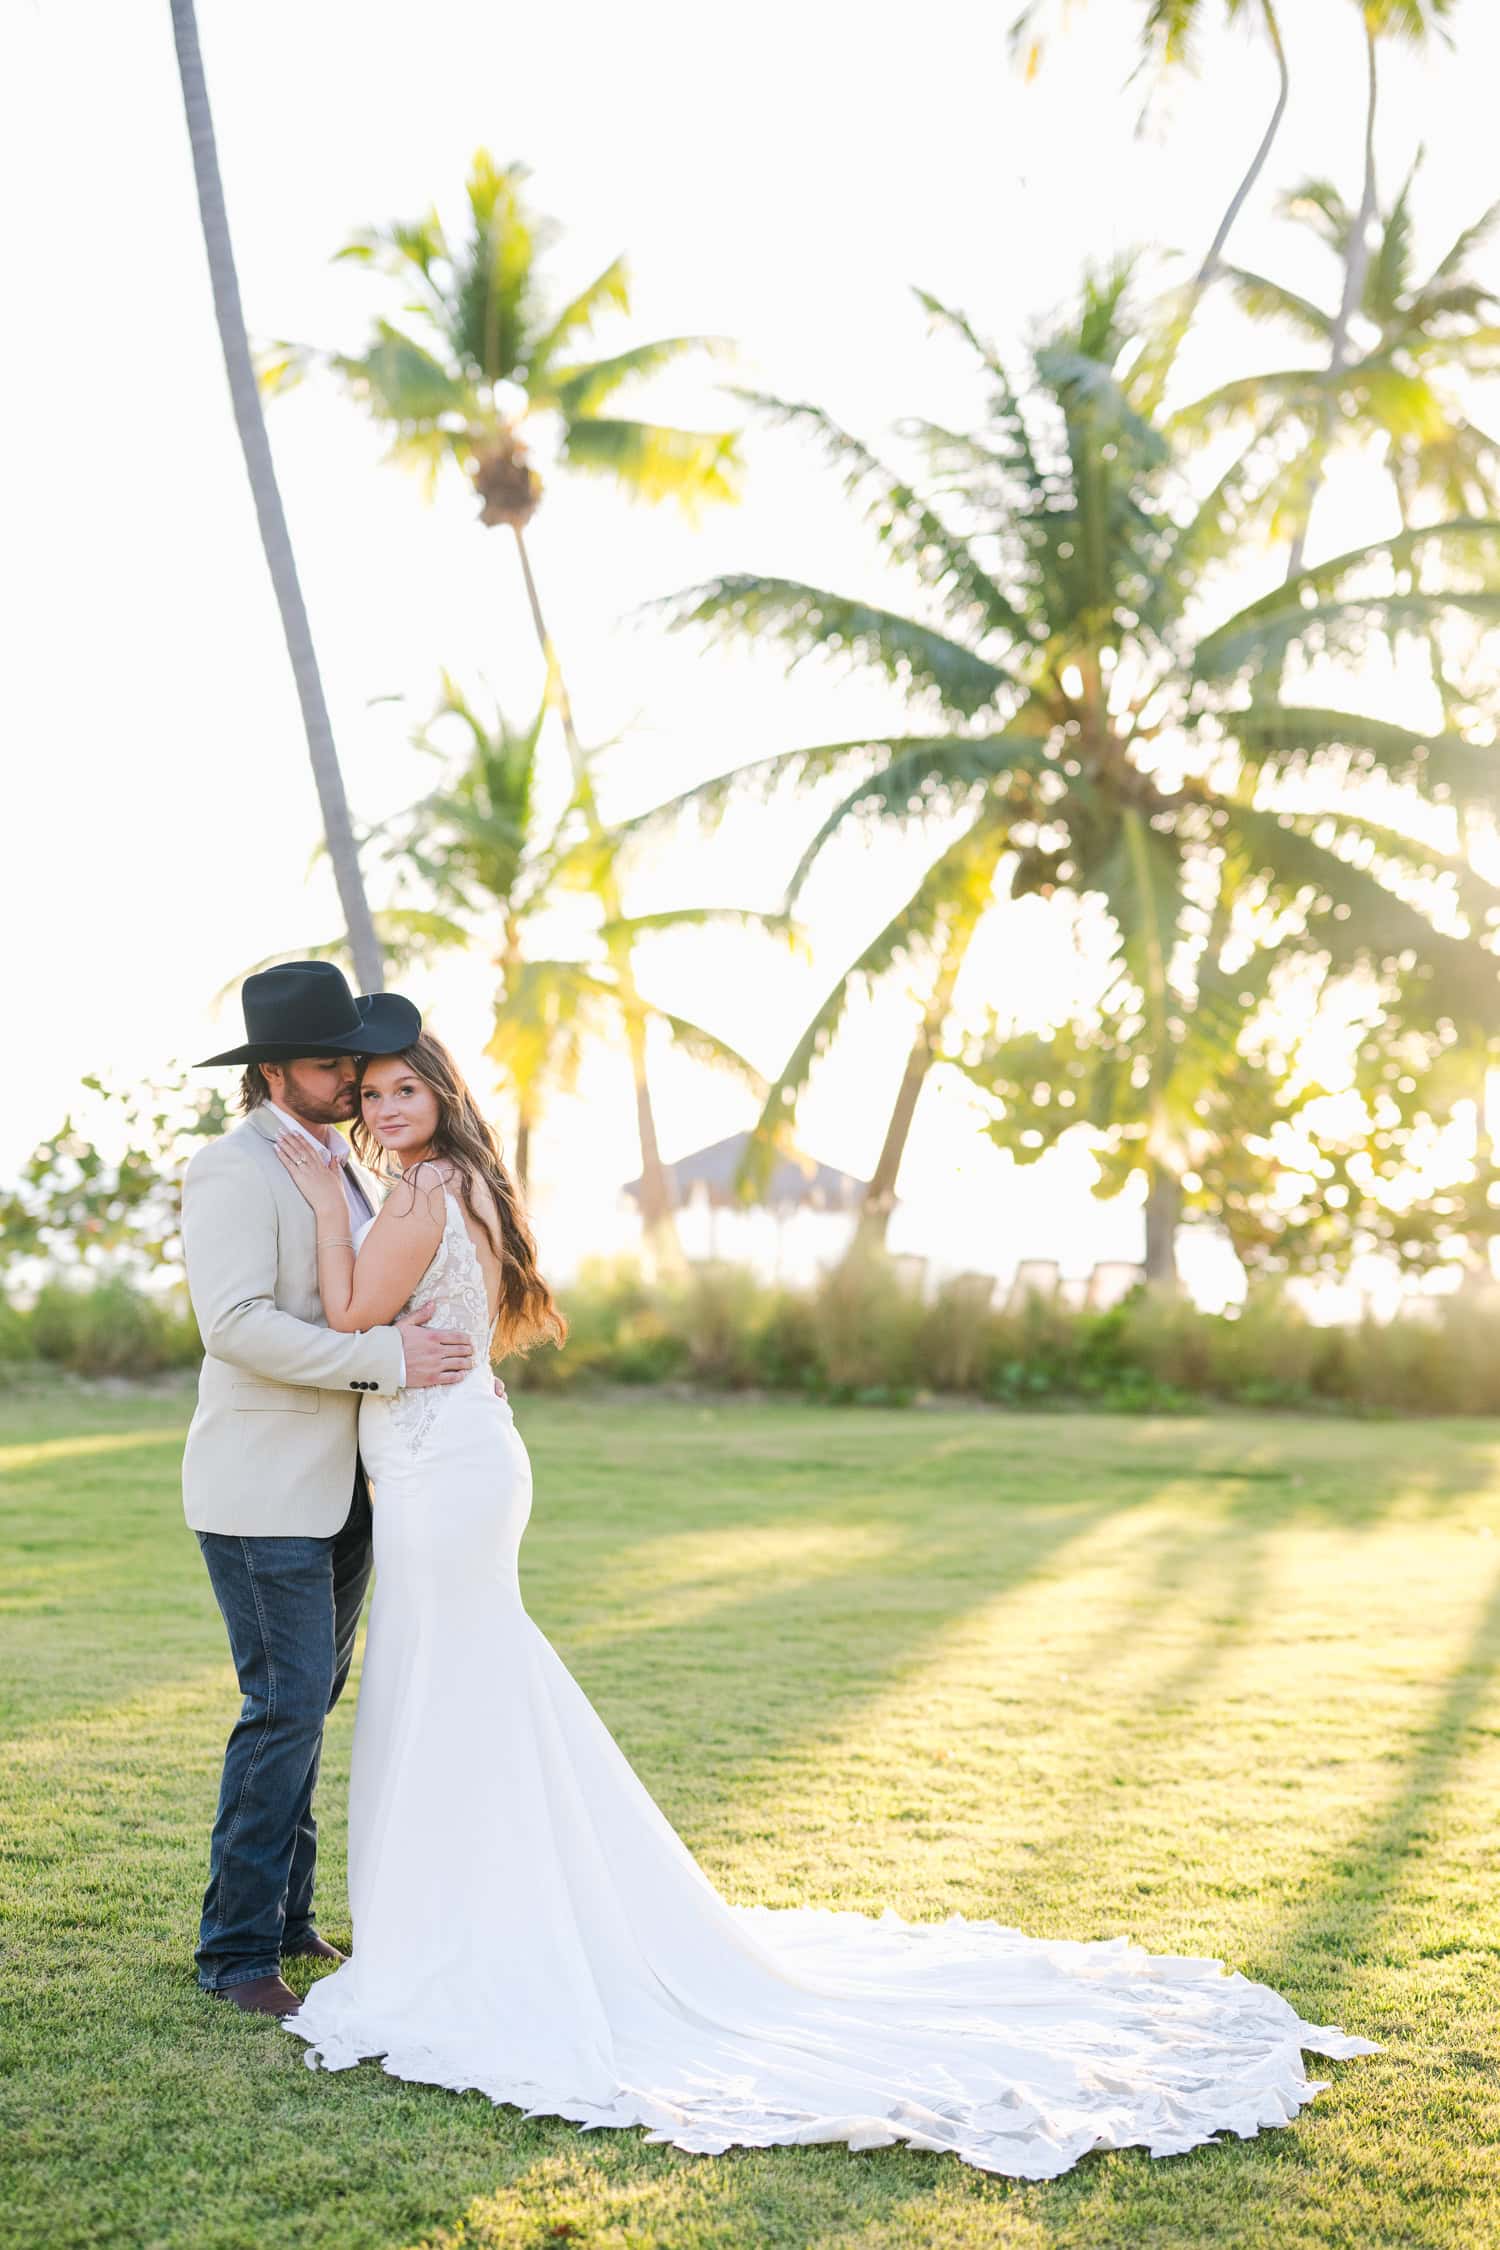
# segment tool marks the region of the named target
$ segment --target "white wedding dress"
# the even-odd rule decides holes
[[[920,1924],[815,1908],[778,1911],[727,1904],[691,1858],[522,1604],[517,1555],[531,1505],[531,1469],[509,1407],[492,1392],[484,1279],[457,1200],[448,1196],[443,1240],[412,1302],[436,1302],[435,1324],[470,1332],[479,1363],[461,1385],[363,1401],[359,1441],[374,1490],[376,1580],[354,1739],[350,1808],[351,1961],[314,1985],[287,2029],[310,2043],[309,2063],[336,2070],[379,2056],[387,2073],[594,2126],[635,2126],[686,2151],[825,2142],[947,2151],[986,2171],[1034,2180],[1060,2175],[1091,2149],[1142,2145],[1158,2156],[1289,2122],[1321,2086],[1305,2077],[1301,2049],[1342,2057],[1376,2051],[1368,2041],[1304,2022],[1283,1998],[1208,1959],[1149,1956],[1122,1938],[1095,1943],[1034,1940],[990,1921]]]

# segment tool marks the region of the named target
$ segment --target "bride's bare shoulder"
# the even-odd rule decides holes
[[[426,1158],[402,1174],[402,1179],[416,1188],[424,1190],[457,1188],[459,1181],[459,1169],[452,1159],[445,1157]]]
[[[444,1222],[446,1194],[453,1180],[455,1169],[446,1159],[429,1159],[407,1169],[391,1182],[378,1217],[388,1224],[417,1221],[440,1230]]]
[[[479,1173],[466,1173],[462,1181],[455,1181],[452,1188],[462,1202],[465,1225],[483,1262],[487,1264],[497,1259],[496,1245],[502,1233],[500,1214],[494,1194],[487,1180]]]

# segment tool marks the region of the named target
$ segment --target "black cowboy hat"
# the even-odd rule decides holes
[[[321,961],[298,961],[261,971],[246,978],[241,995],[247,1036],[245,1044],[209,1058],[194,1067],[267,1061],[285,1062],[304,1057],[344,1054],[369,1055],[401,1053],[413,1045],[423,1025],[415,1004],[395,992],[355,998],[339,968]]]

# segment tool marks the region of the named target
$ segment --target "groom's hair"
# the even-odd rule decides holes
[[[270,1100],[270,1090],[262,1069],[258,1063],[252,1061],[244,1070],[240,1084],[239,1107],[242,1114],[247,1115]]]

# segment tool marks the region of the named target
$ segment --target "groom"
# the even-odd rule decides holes
[[[357,1454],[358,1405],[364,1395],[458,1383],[474,1358],[467,1336],[430,1329],[428,1307],[391,1326],[345,1335],[326,1327],[317,1285],[315,1216],[273,1151],[279,1133],[302,1133],[341,1171],[352,1231],[375,1214],[375,1194],[335,1127],[355,1116],[357,1058],[404,1052],[422,1029],[416,1006],[396,993],[357,998],[332,964],[292,962],[247,978],[243,990],[246,1043],[207,1061],[243,1064],[242,1123],[193,1157],[183,1191],[183,1241],[189,1288],[205,1352],[183,1463],[185,1516],[197,1535],[225,1624],[244,1702],[226,1751],[196,1958],[201,1985],[247,2011],[286,2016],[299,2005],[279,1970],[289,1956],[342,1957],[320,1937],[312,1920],[316,1830],[312,1807],[325,1719],[345,1683],[372,1562],[370,1500]]]

